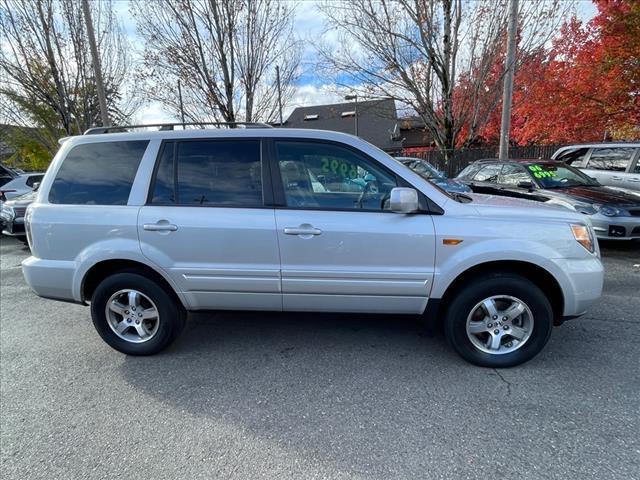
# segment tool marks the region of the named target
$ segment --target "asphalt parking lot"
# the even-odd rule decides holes
[[[555,329],[548,347],[532,361],[520,367],[499,371],[471,366],[455,356],[441,336],[425,336],[414,320],[389,317],[285,314],[226,313],[192,315],[181,339],[164,354],[145,358],[127,357],[110,349],[95,333],[86,307],[43,300],[31,293],[23,279],[19,264],[29,253],[17,240],[0,238],[0,402],[1,472],[3,479],[99,478],[184,479],[209,478],[373,479],[410,478],[570,478],[627,479],[640,477],[640,266],[640,244],[610,244],[603,248],[606,277],[604,298],[585,316]]]

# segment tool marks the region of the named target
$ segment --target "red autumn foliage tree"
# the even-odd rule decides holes
[[[595,0],[599,13],[586,25],[574,17],[564,24],[549,50],[534,53],[523,59],[515,77],[512,118],[511,139],[515,144],[549,144],[594,141],[605,139],[640,139],[640,2],[629,0]],[[500,120],[499,104],[477,140],[484,143],[497,143],[499,138]],[[495,66],[500,72],[501,63]]]

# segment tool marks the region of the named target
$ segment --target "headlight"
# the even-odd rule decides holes
[[[591,230],[586,226],[582,224],[571,224],[570,226],[575,240],[591,253],[595,252],[594,251],[594,242],[593,238],[591,234]]]
[[[622,216],[626,216],[629,214],[625,210],[610,206],[594,204],[594,208],[601,214],[609,217]]]
[[[13,208],[2,205],[2,207],[0,210],[0,216],[9,221],[13,220],[15,216],[15,212],[14,212]]]

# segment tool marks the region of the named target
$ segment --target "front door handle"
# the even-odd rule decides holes
[[[142,228],[146,231],[167,232],[177,231],[178,229],[177,225],[171,224],[165,220],[161,220],[156,223],[152,224],[144,224]]]
[[[288,235],[313,236],[319,235],[323,232],[321,230],[310,225],[302,225],[298,227],[284,227],[284,233]]]

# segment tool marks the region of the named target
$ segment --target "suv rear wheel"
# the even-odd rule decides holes
[[[448,341],[463,358],[477,365],[487,367],[511,367],[525,362],[540,352],[549,339],[553,325],[553,314],[551,306],[547,298],[537,286],[523,277],[512,274],[495,274],[484,277],[477,277],[464,285],[451,302],[446,313],[444,330]]]
[[[103,340],[116,350],[129,355],[151,355],[163,350],[177,338],[184,326],[185,314],[175,301],[171,292],[167,292],[163,286],[148,278],[137,273],[124,272],[109,276],[97,286],[91,300],[91,312],[94,325]]]

